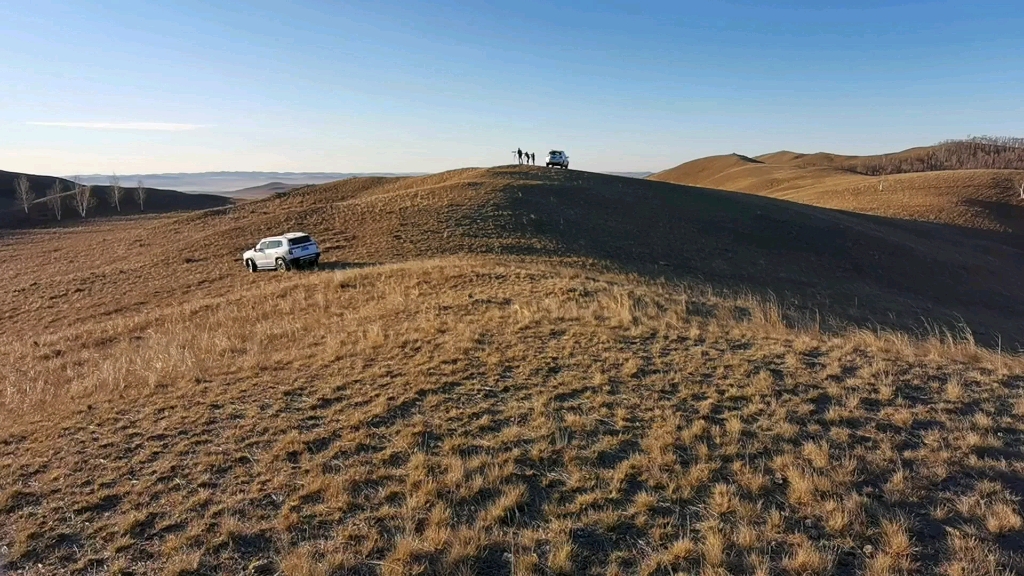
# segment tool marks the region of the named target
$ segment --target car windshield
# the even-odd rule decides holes
[[[297,246],[310,243],[312,241],[311,237],[307,235],[296,237],[288,240],[289,246]]]
[[[560,151],[551,151],[550,150],[549,155],[554,156],[560,155],[563,153]]]

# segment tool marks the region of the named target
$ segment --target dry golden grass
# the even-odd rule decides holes
[[[811,316],[783,309],[774,301],[590,266],[584,258],[481,250],[502,220],[481,220],[479,229],[403,227],[398,216],[421,209],[402,194],[356,218],[383,219],[382,228],[330,228],[320,237],[353,260],[388,264],[313,273],[244,275],[223,235],[257,228],[267,207],[279,208],[280,227],[307,227],[293,215],[312,199],[299,196],[248,205],[237,212],[100,224],[56,233],[35,231],[1,247],[17,275],[0,342],[8,356],[0,380],[0,545],[6,547],[6,568],[13,573],[258,574],[798,574],[1001,573],[1020,570],[1022,462],[1024,360],[963,341],[909,337],[899,332],[821,329]],[[496,208],[446,189],[416,200],[456,219]],[[200,266],[175,251],[175,235],[202,233],[215,256]],[[367,207],[393,181],[339,183],[348,202]],[[84,269],[68,256],[83,246],[110,246],[111,262]],[[459,249],[452,252],[387,237],[440,234]],[[442,176],[400,181],[430,187]],[[45,259],[32,260],[40,246],[52,246]],[[347,234],[369,237],[340,245]],[[514,245],[511,233],[495,241]]]
[[[233,296],[102,326],[107,342],[96,345],[96,327],[80,326],[50,336],[42,347],[8,342],[13,366],[32,363],[35,388],[24,388],[7,406],[41,397],[52,401],[15,421],[0,446],[8,466],[0,479],[11,568],[20,571],[41,563],[45,571],[129,568],[146,572],[233,571],[263,565],[298,575],[360,570],[377,573],[510,571],[521,573],[662,573],[666,570],[907,573],[927,562],[957,564],[951,533],[969,535],[1005,568],[1022,533],[1015,490],[1021,471],[1016,441],[1024,432],[1011,408],[1019,396],[1020,360],[936,342],[897,342],[862,332],[839,336],[790,329],[777,322],[738,321],[718,311],[765,304],[725,300],[700,290],[530,263],[481,259],[447,259],[361,270],[269,277]],[[896,397],[912,405],[918,429],[893,425],[883,414]],[[265,315],[264,299],[282,291],[292,296]],[[951,377],[965,383],[959,401],[948,398]],[[755,375],[778,369],[783,376],[768,387]],[[40,352],[60,343],[69,352],[44,360]],[[832,394],[840,389],[858,394],[856,405]],[[876,385],[879,373],[891,378],[892,394]],[[843,404],[843,419],[828,418],[836,403]],[[948,503],[955,511],[944,516],[930,511]],[[686,313],[698,302],[708,315]]]

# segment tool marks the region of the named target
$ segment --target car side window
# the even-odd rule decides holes
[[[281,247],[283,244],[283,242],[279,240],[275,241],[272,241],[267,244],[269,244],[268,248],[272,249],[276,249]]]
[[[270,242],[261,242],[258,247],[261,250],[266,250],[269,246]]]

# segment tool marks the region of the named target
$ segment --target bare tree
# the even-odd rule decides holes
[[[35,194],[31,189],[27,176],[21,175],[14,182],[17,204],[24,209],[26,214],[29,214],[29,209],[35,198]]]
[[[112,206],[114,206],[120,213],[120,201],[124,194],[124,190],[120,183],[120,180],[116,173],[109,178],[108,198]]]
[[[888,159],[887,155],[883,155],[881,162],[881,167],[878,174],[879,178],[879,190],[880,192],[884,190],[884,178],[888,165],[887,159]]]
[[[144,185],[143,181],[139,179],[134,190],[133,189],[134,196],[140,207],[140,211],[144,211],[144,205],[148,192]]]
[[[73,180],[74,184],[72,199],[72,203],[74,207],[83,218],[85,219],[88,209],[96,204],[96,200],[92,195],[92,186],[82,184],[77,177]]]
[[[62,207],[62,196],[63,192],[61,182],[58,178],[54,183],[52,187],[47,191],[46,202],[52,212],[56,217],[58,221],[61,219]]]

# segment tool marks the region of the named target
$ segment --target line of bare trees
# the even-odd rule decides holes
[[[62,217],[65,198],[82,218],[86,217],[90,208],[94,207],[97,203],[92,185],[83,184],[79,178],[74,177],[70,191],[65,192],[62,179],[55,179],[53,184],[46,192],[45,197],[38,201],[45,203],[51,215],[60,221]],[[17,206],[24,210],[26,215],[30,214],[31,206],[37,202],[36,196],[26,175],[19,175],[14,182],[15,198]],[[110,184],[107,190],[107,197],[113,207],[120,213],[121,203],[126,191],[121,185],[119,177],[115,174],[110,179]],[[139,207],[140,211],[144,211],[148,190],[140,178],[132,190],[132,195]]]
[[[872,176],[931,171],[973,169],[1011,169],[1024,170],[1024,138],[980,136],[964,139],[943,141],[932,147],[920,150],[914,150],[899,154],[859,158],[840,163],[837,167]]]

